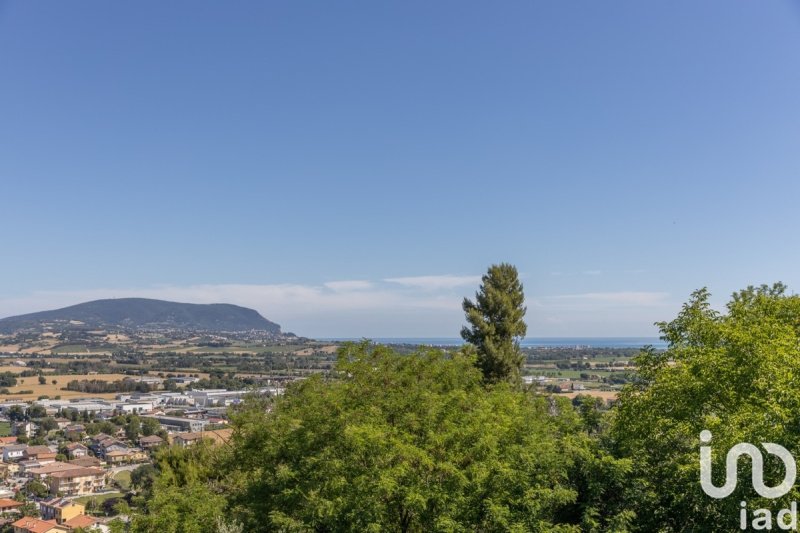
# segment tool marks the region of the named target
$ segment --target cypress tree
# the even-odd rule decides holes
[[[483,278],[474,303],[466,297],[463,302],[463,306],[469,326],[462,327],[461,337],[476,348],[478,357],[478,366],[482,372],[486,383],[496,383],[504,381],[515,383],[519,382],[523,356],[519,347],[519,339],[525,336],[527,328],[523,319],[525,312],[523,287],[519,280],[516,267],[506,263],[490,266]]]

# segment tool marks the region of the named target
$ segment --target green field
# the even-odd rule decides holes
[[[123,497],[122,493],[118,492],[110,492],[112,493],[107,493],[95,495],[89,495],[77,498],[73,501],[86,505],[89,501],[94,501],[95,505],[97,506],[101,505],[104,501],[113,498]]]
[[[131,472],[126,470],[122,470],[112,477],[124,490],[128,490],[130,488],[131,480]]]
[[[308,345],[281,345],[261,346],[245,345],[218,347],[199,346],[191,348],[190,353],[218,354],[233,353],[247,353],[256,355],[263,354],[284,353],[289,354],[299,350],[310,348]]]
[[[11,427],[9,422],[0,422],[0,437],[10,436],[11,434]]]
[[[76,354],[99,353],[109,352],[113,349],[110,347],[96,347],[92,348],[81,344],[75,344],[73,345],[64,345],[56,347],[51,350],[53,354],[57,355],[70,354]]]

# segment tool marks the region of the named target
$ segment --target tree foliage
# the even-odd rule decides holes
[[[506,381],[515,382],[519,380],[521,366],[524,359],[519,347],[519,339],[525,336],[527,327],[523,319],[525,314],[523,286],[519,280],[516,267],[504,263],[490,267],[482,279],[482,284],[476,295],[475,303],[465,297],[463,306],[469,326],[462,329],[461,334],[465,341],[475,346],[477,353],[477,361],[486,382],[495,383]]]
[[[754,492],[751,483],[741,482],[733,496],[720,500],[712,499],[701,490],[698,464],[700,431],[712,431],[713,466],[716,484],[720,485],[727,449],[740,442],[776,442],[795,452],[800,449],[800,428],[797,416],[800,404],[800,297],[786,295],[784,285],[777,284],[772,286],[750,287],[734,295],[724,315],[711,308],[708,290],[697,290],[674,320],[659,324],[663,337],[670,344],[667,352],[645,350],[636,360],[639,378],[622,392],[613,428],[618,455],[630,457],[634,466],[631,507],[650,510],[639,515],[637,526],[640,531],[690,531],[732,530],[737,528],[741,500],[746,500],[750,507],[785,507],[800,496],[795,488],[781,501],[765,501]],[[783,478],[780,462],[768,462],[765,476],[768,484],[775,484]],[[750,461],[740,461],[740,480],[750,479]]]
[[[223,473],[219,468],[219,452],[204,442],[188,448],[175,447],[162,450],[158,453],[156,462],[159,473],[150,490],[146,502],[147,514],[136,515],[131,525],[131,531],[135,533],[147,533],[155,531],[163,533],[212,533],[217,519],[222,516],[226,503],[223,487],[217,482]],[[150,474],[146,471],[141,471],[135,484],[141,489],[151,482],[145,478]]]
[[[570,402],[532,395],[502,383],[487,390],[473,357],[464,353],[447,354],[431,349],[400,357],[389,349],[362,343],[341,349],[334,378],[311,377],[292,386],[267,414],[265,400],[256,397],[231,417],[235,428],[232,445],[213,449],[168,450],[159,454],[158,475],[147,503],[149,514],[134,521],[139,531],[211,531],[215,520],[172,526],[189,514],[207,517],[213,512],[248,531],[580,531],[599,531],[611,523],[621,532],[630,517],[607,504],[610,495],[602,481],[610,470],[620,479],[629,468],[592,444]]]

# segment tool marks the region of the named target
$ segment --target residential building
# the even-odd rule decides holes
[[[204,439],[208,439],[217,444],[226,443],[230,440],[232,433],[232,429],[223,429],[219,430],[213,430],[198,432],[179,433],[174,436],[173,443],[179,446],[185,447],[193,445]]]
[[[70,459],[75,459],[87,456],[89,452],[87,447],[80,443],[71,443],[66,446],[67,454]]]
[[[3,461],[8,462],[15,462],[20,460],[24,458],[24,454],[27,447],[27,445],[11,445],[3,447]]]
[[[106,481],[106,475],[105,471],[99,468],[88,467],[68,470],[52,473],[48,478],[50,491],[52,495],[60,494],[66,496],[79,496],[93,493],[101,490],[105,487]]]
[[[12,499],[6,498],[0,498],[0,513],[4,513],[8,512],[15,511],[24,504],[23,503]]]
[[[38,429],[38,425],[33,422],[28,421],[14,423],[12,427],[12,431],[15,436],[24,436],[28,438],[33,437],[37,429]]]
[[[26,468],[24,474],[32,478],[39,480],[45,480],[54,473],[64,471],[81,469],[86,467],[68,463],[60,462],[56,461],[45,465],[41,465],[37,467],[30,468]]]
[[[17,463],[19,475],[28,475],[29,470],[43,466],[39,461],[35,460],[21,460]]]
[[[129,449],[111,451],[105,454],[105,458],[109,465],[113,465],[131,463],[135,462],[146,461],[148,457],[144,450],[127,448]]]
[[[58,497],[47,500],[41,501],[39,505],[42,519],[46,520],[53,519],[59,524],[66,522],[72,518],[81,515],[85,512],[85,506],[74,501],[65,498]]]
[[[38,461],[43,464],[55,461],[57,453],[46,446],[30,446],[25,451],[24,456],[26,459]]]
[[[70,530],[69,526],[57,524],[55,520],[43,520],[26,516],[12,523],[13,533],[68,533]]]
[[[103,434],[103,438],[99,440],[96,436],[91,445],[92,450],[99,456],[105,457],[108,452],[123,450],[127,449],[127,445],[121,441]]]
[[[73,531],[79,528],[86,530],[97,531],[103,531],[100,526],[95,526],[98,524],[98,520],[89,516],[81,514],[68,520],[62,524],[69,527],[71,531]]]
[[[162,438],[157,435],[151,435],[149,436],[144,436],[139,439],[139,444],[142,448],[146,450],[150,450],[159,446],[164,442]]]
[[[80,439],[85,432],[85,426],[81,424],[71,424],[64,428],[65,437],[68,439]]]

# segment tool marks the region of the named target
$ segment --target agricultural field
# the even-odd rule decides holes
[[[85,380],[118,381],[130,376],[119,374],[72,375],[47,376],[46,384],[39,384],[38,377],[18,377],[16,386],[9,388],[9,394],[1,396],[0,400],[18,399],[27,400],[34,400],[45,394],[51,398],[58,396],[62,398],[85,397],[89,396],[113,399],[118,393],[109,393],[89,394],[78,391],[62,390],[70,381],[87,379]],[[33,391],[23,394],[19,391]]]

